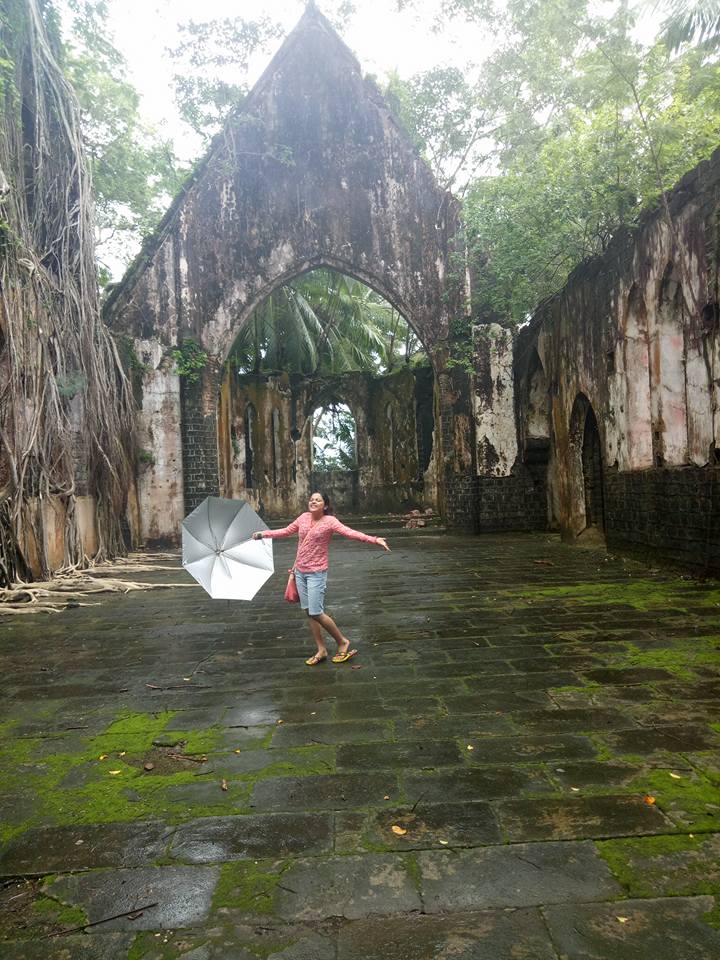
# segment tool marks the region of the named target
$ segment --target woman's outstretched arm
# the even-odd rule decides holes
[[[299,517],[286,527],[275,530],[267,530],[259,531],[253,534],[253,539],[261,539],[266,538],[273,539],[289,537],[298,532],[299,528],[299,522],[300,518]]]
[[[337,518],[333,517],[333,532],[350,539],[379,545],[383,547],[386,551],[390,550],[386,540],[380,537],[370,536],[347,526],[341,523]]]

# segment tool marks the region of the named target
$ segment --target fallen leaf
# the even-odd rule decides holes
[[[101,761],[107,759],[108,755],[106,754],[102,754],[97,758]]]
[[[467,749],[468,751],[472,751],[474,750],[474,746],[470,745],[467,745]]]
[[[223,779],[221,783],[221,790],[226,791],[228,791],[228,784],[226,779]]]
[[[182,679],[187,682],[191,681],[192,678],[190,677],[183,677]]]
[[[358,664],[357,665],[353,665],[351,666],[351,670],[356,670],[363,669],[363,666]]]
[[[580,790],[580,788],[574,787],[570,787],[571,791],[575,792],[579,792]]]
[[[239,754],[241,753],[241,749],[237,748],[239,749],[235,749],[234,752],[235,754]]]
[[[438,842],[442,845],[448,845],[449,841],[441,839]]]
[[[654,796],[646,795],[644,798],[644,802],[648,805],[653,805],[656,803],[656,799]]]
[[[123,757],[126,755],[126,751],[122,750],[124,751],[122,751],[118,753],[118,757]]]
[[[385,800],[390,800],[390,796],[388,795],[386,795],[382,798]]]
[[[282,719],[278,719],[277,722],[278,725],[283,723],[284,721]]]
[[[155,765],[151,762],[149,761],[144,763],[143,768],[144,770],[149,771],[153,770]]]
[[[393,825],[391,829],[393,833],[399,836],[403,836],[407,833],[406,829],[397,825]]]
[[[630,918],[622,916],[617,916],[616,918],[619,922],[623,924],[628,922]]]
[[[108,771],[109,775],[111,775],[113,776],[121,774],[122,771],[118,769],[119,770],[112,770]]]
[[[84,844],[84,840],[83,839],[79,839],[75,841],[75,845],[80,845]]]
[[[670,777],[674,779],[681,779],[683,778],[679,775],[673,772],[670,772]]]
[[[316,711],[312,711],[310,715],[313,716],[317,715],[316,714]]]

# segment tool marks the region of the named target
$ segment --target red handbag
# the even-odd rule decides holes
[[[285,600],[291,603],[299,603],[300,599],[294,575],[294,571],[290,571],[288,581],[284,595]]]

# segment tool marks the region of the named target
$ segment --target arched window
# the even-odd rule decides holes
[[[604,531],[604,496],[603,457],[601,440],[597,420],[591,404],[585,394],[578,394],[574,403],[571,415],[569,435],[570,442],[569,511],[572,532],[577,535],[587,528],[594,526]]]
[[[319,408],[312,416],[312,443],[313,469],[320,472],[331,471],[348,471],[357,469],[357,448],[355,420],[351,411],[345,403],[334,402]]]

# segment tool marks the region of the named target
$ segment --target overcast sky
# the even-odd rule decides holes
[[[281,23],[287,34],[297,22],[305,9],[305,0],[207,0],[192,0],[109,0],[111,26],[117,45],[127,59],[131,80],[142,95],[144,113],[151,122],[163,126],[175,140],[180,134],[171,88],[172,68],[165,53],[166,47],[176,44],[178,23],[238,16],[253,20],[264,15]],[[456,64],[463,67],[480,61],[492,47],[493,39],[477,25],[470,25],[461,19],[448,25],[439,33],[432,30],[432,24],[439,12],[440,0],[419,0],[413,11],[397,12],[397,0],[357,0],[358,12],[349,18],[340,32],[344,40],[358,57],[365,73],[371,73],[382,79],[394,70],[405,77],[439,64]],[[260,75],[272,54],[264,53],[252,64],[250,83]],[[198,152],[190,137],[184,132],[187,142],[177,144],[181,153],[194,157]],[[318,0],[319,7],[333,13],[339,2],[332,0],[323,7],[323,0]],[[272,52],[283,42],[278,39]]]

